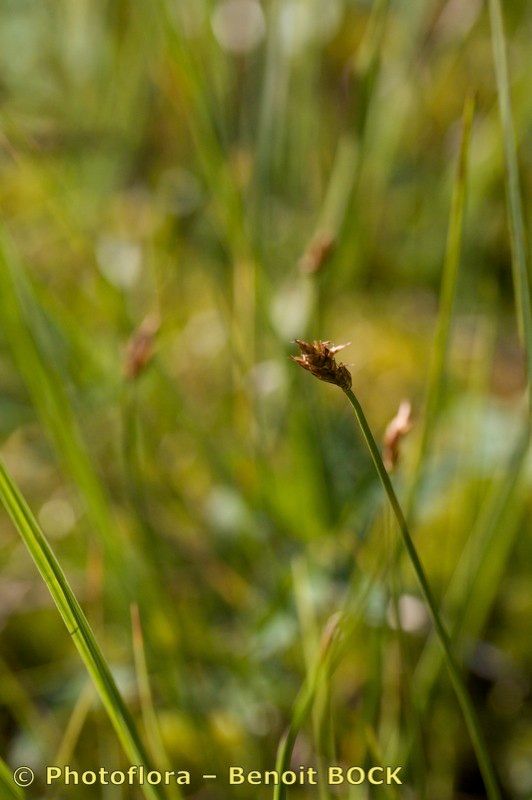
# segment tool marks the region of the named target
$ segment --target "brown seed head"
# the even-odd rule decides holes
[[[395,416],[387,426],[384,436],[383,461],[388,472],[392,471],[397,465],[400,455],[400,443],[403,437],[411,431],[413,424],[411,419],[412,411],[411,403],[407,400],[403,400],[400,404],[397,412]]]
[[[334,346],[330,341],[315,341],[311,343],[296,339],[297,344],[301,352],[301,356],[291,356],[295,362],[321,380],[337,385],[345,391],[351,388],[352,383],[351,374],[345,365],[336,363],[335,354],[345,348],[348,344]]]

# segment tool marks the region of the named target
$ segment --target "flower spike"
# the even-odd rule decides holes
[[[301,356],[290,356],[295,362],[319,379],[337,385],[345,391],[351,388],[352,383],[351,374],[344,364],[336,362],[335,355],[350,344],[334,345],[328,341],[314,341],[310,343],[297,339],[295,341],[301,352]]]

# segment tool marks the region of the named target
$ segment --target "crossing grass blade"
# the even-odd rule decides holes
[[[131,765],[143,765],[150,770],[150,762],[132,717],[123,699],[82,609],[68,582],[64,573],[45,536],[19,490],[0,461],[0,499],[35,563],[91,678]],[[158,787],[145,784],[142,788],[147,800],[163,800],[164,796]]]
[[[291,758],[297,737],[308,717],[321,687],[328,685],[330,680],[331,659],[332,651],[332,638],[322,647],[316,657],[313,665],[308,672],[307,678],[296,699],[288,728],[281,740],[278,748],[275,769],[279,774],[290,768]],[[273,794],[273,800],[286,800],[286,786],[280,783],[275,786]]]
[[[309,718],[320,689],[328,686],[345,653],[346,642],[350,642],[354,632],[358,625],[377,576],[372,580],[364,581],[356,586],[353,591],[347,593],[341,611],[330,619],[323,632],[320,645],[307,665],[307,674],[294,703],[289,725],[278,745],[275,770],[279,772],[289,769],[294,748],[298,735]],[[274,787],[273,800],[286,800],[286,788],[283,783]]]

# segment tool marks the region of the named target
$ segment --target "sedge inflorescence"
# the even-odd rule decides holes
[[[320,380],[337,385],[345,391],[350,390],[352,383],[351,374],[344,364],[336,362],[335,355],[350,344],[334,345],[328,341],[314,341],[310,343],[296,338],[296,342],[301,352],[301,356],[292,356],[293,360]]]

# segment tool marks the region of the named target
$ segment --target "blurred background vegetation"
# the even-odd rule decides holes
[[[114,676],[157,760],[194,772],[190,798],[271,797],[271,790],[203,785],[201,771],[223,773],[229,763],[270,770],[297,694],[319,650],[320,630],[345,601],[352,621],[335,670],[323,684],[295,745],[294,763],[404,763],[409,782],[396,797],[442,800],[485,797],[463,720],[430,634],[425,607],[407,564],[392,561],[396,533],[342,393],[311,379],[289,361],[294,336],[353,342],[344,359],[378,438],[405,396],[412,400],[415,421],[394,480],[403,499],[419,469],[411,518],[417,545],[464,667],[506,798],[532,798],[532,681],[530,479],[523,440],[526,376],[515,308],[505,182],[507,167],[497,100],[490,17],[482,0],[152,0],[3,0],[0,6],[0,423],[2,459],[24,492],[87,614]],[[6,763],[32,765],[40,776],[29,797],[61,797],[42,785],[42,764],[65,762],[82,769],[128,764],[22,540],[3,513],[0,518],[0,742]],[[446,365],[422,463],[416,468],[438,309],[464,102],[467,94],[475,95],[463,237]],[[525,0],[503,2],[522,193],[526,203],[532,192],[532,5]],[[137,790],[95,786],[68,790],[76,797],[135,798]],[[322,787],[289,791],[294,797],[334,796]],[[386,791],[352,788],[347,798],[385,797]]]

